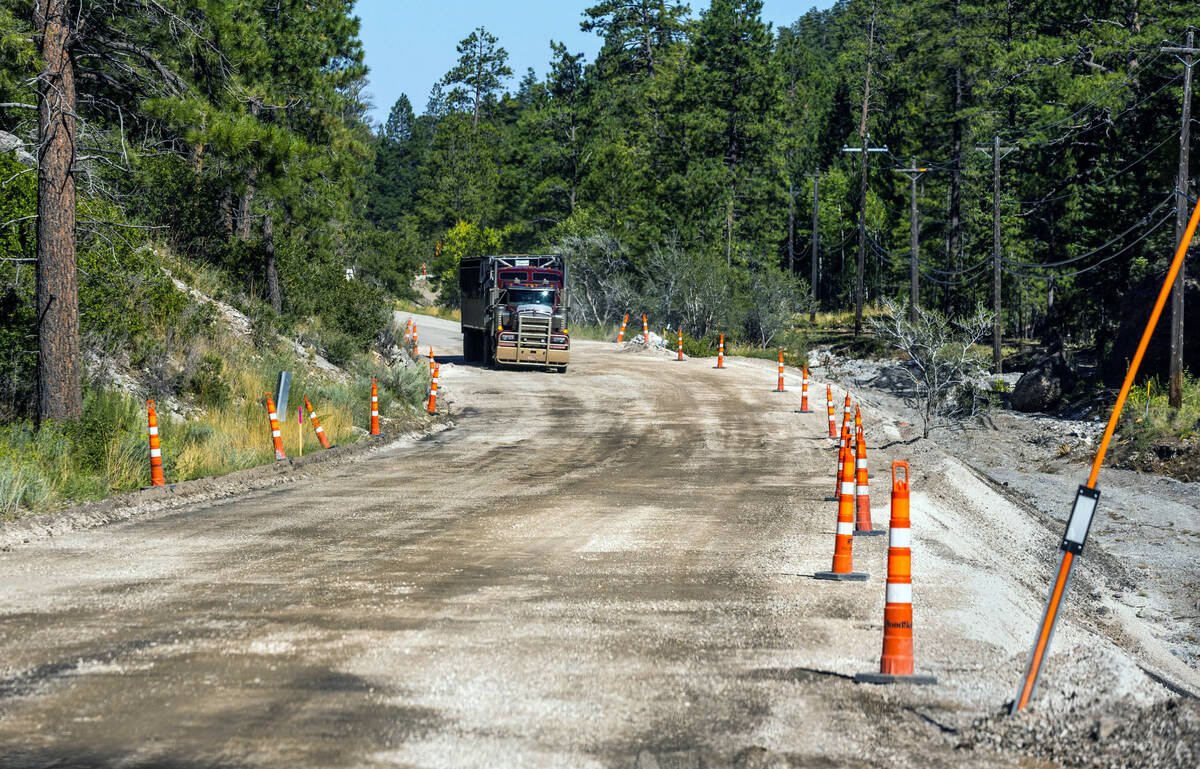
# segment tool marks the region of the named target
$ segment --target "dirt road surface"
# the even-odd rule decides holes
[[[799,414],[799,392],[775,393],[774,363],[732,358],[727,369],[612,344],[578,342],[567,375],[463,366],[456,324],[425,317],[418,328],[442,361],[442,404],[453,411],[457,426],[425,440],[397,440],[357,462],[291,485],[20,545],[0,557],[0,766],[243,767],[710,767],[1059,766],[997,738],[989,720],[1014,693],[1049,583],[1061,524],[1039,519],[933,444],[903,441],[893,416],[867,409],[875,528],[887,528],[889,461],[912,461],[917,667],[939,678],[932,688],[855,685],[849,677],[879,668],[887,537],[857,538],[854,565],[872,576],[866,583],[829,583],[810,576],[830,567],[836,506],[831,502],[834,464],[820,389],[813,387],[814,414]],[[1132,612],[1108,610],[1120,570],[1100,553],[1079,570],[1035,708],[1013,721],[1035,729],[1051,716],[1084,708],[1124,720],[1200,689],[1200,675],[1157,644]]]

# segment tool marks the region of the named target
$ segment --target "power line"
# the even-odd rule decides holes
[[[1157,222],[1154,226],[1128,245],[1090,266],[1065,274],[1044,275],[1024,273],[1005,268],[1004,273],[1011,275],[1025,278],[1042,280],[1055,279],[1063,279],[1077,276],[1089,272],[1102,266],[1108,262],[1133,248],[1154,233],[1174,217],[1173,211]]]
[[[1026,268],[1038,268],[1063,266],[1083,260],[1100,252],[1122,239],[1130,233],[1142,226],[1162,208],[1174,199],[1174,192],[1167,195],[1163,200],[1128,228],[1104,244],[1079,255],[1055,262],[1045,263],[1030,263],[1004,259],[1004,263],[1010,266]]]
[[[1131,74],[1127,77],[1070,114],[1057,120],[1023,129],[1010,131],[1006,134],[1006,138],[1021,136],[1061,125],[1083,113],[1097,104],[1106,97],[1114,93],[1119,89],[1130,84],[1164,54],[1160,51],[1147,62],[1139,67],[1139,71]]]
[[[1141,156],[1124,167],[1107,176],[1093,182],[1089,184],[1102,184],[1117,177],[1139,164],[1169,141],[1179,136],[1179,129],[1174,131]],[[1018,201],[1020,205],[1039,206],[1049,202],[1070,198],[1081,194],[1084,190],[1080,189],[1076,191],[1034,200]]]

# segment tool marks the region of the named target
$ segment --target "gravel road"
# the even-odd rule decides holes
[[[1200,691],[1194,669],[1137,642],[1137,616],[1095,610],[1110,587],[1104,569],[1080,570],[1034,709],[1001,723],[994,716],[1015,690],[1044,599],[1059,533],[933,444],[905,442],[892,414],[866,411],[876,528],[886,527],[889,462],[912,461],[917,670],[939,677],[933,687],[861,687],[849,679],[879,666],[887,538],[857,539],[854,565],[872,576],[866,583],[828,583],[810,577],[830,564],[836,508],[829,501],[835,460],[825,426],[823,387],[813,389],[814,414],[799,414],[799,392],[775,393],[774,362],[730,358],[729,368],[611,344],[577,342],[569,374],[463,366],[454,324],[423,316],[418,328],[443,363],[441,404],[452,410],[457,426],[422,441],[404,441],[294,483],[19,545],[0,557],[0,766],[243,767],[885,767],[1037,767],[1075,765],[1052,751],[1023,749],[1021,725],[1040,729],[1083,703],[1115,720],[1094,737],[1098,747],[1149,708],[1174,712],[1179,691]]]

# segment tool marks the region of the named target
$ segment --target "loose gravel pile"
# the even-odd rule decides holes
[[[1049,714],[1042,708],[1027,710],[1016,716],[1000,714],[981,719],[966,732],[957,747],[964,750],[986,750],[1004,753],[1017,753],[1058,763],[1067,767],[1154,767],[1158,769],[1195,769],[1200,766],[1200,700],[1175,697],[1147,707],[1138,707],[1126,702],[1105,705],[1076,702]]]

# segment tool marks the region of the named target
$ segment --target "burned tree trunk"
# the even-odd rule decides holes
[[[79,418],[82,404],[79,346],[78,293],[76,266],[76,195],[73,167],[76,139],[76,103],[73,62],[70,55],[72,14],[69,0],[41,0],[34,5],[34,23],[41,36],[40,51],[44,68],[38,79],[39,103],[38,193],[36,292],[37,328],[39,347],[37,416],[39,424],[46,421]]]

